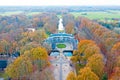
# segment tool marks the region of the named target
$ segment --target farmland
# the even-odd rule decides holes
[[[107,11],[103,12],[105,11],[101,12],[103,11],[91,12],[69,12],[76,17],[81,16],[88,18],[92,20],[94,19],[98,19],[102,20],[106,19],[119,18],[120,18],[120,11],[114,11],[110,10],[112,11]]]

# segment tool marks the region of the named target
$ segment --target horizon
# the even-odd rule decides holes
[[[3,5],[1,6],[0,4],[0,7],[120,7],[120,5]]]
[[[56,1],[52,0],[43,0],[45,1],[39,0],[26,0],[22,1],[18,0],[2,0],[4,1],[0,1],[0,6],[120,6],[120,1],[119,0],[113,1],[115,0],[105,0],[107,1],[101,0],[93,0],[95,1],[91,0],[83,0],[85,1],[81,0],[77,1],[71,0],[67,1],[63,0],[54,0]]]

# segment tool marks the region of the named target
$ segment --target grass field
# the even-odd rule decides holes
[[[64,44],[57,44],[57,47],[60,48],[66,48],[66,45]]]
[[[30,12],[26,13],[27,16],[38,15],[36,14],[41,14],[43,12]]]
[[[0,15],[3,16],[9,16],[19,14],[24,13],[21,11],[17,11],[13,12],[0,12]]]
[[[8,16],[20,14],[22,13],[28,15],[26,16],[38,15],[36,14],[41,14],[43,12],[29,12],[25,13],[27,12],[17,11],[13,11],[15,12],[0,12],[0,16]]]
[[[120,11],[108,11],[106,12],[102,11],[104,12],[101,11],[99,12],[71,12],[71,14],[72,14],[76,17],[81,16],[91,19],[98,19],[102,20],[106,18],[109,19],[116,18],[120,18]]]
[[[70,14],[74,15],[77,19],[78,16],[82,16],[88,18],[92,20],[95,19],[104,20],[105,18],[108,19],[116,18],[120,18],[120,11],[117,10],[113,11],[115,10],[110,10],[108,11],[101,11],[93,12],[95,11],[91,12],[93,11],[89,12],[70,12]],[[13,12],[0,12],[0,16],[9,16],[23,13],[27,15],[27,16],[38,15],[36,14],[40,14],[43,12],[25,12],[19,11],[15,11]],[[61,15],[57,15],[58,18],[61,18],[63,16]]]
[[[7,74],[3,73],[5,72],[0,72],[0,78],[4,78],[4,80],[7,80],[8,77]]]
[[[62,15],[57,15],[58,18],[62,18]]]

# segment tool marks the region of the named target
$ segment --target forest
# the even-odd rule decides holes
[[[60,7],[52,8],[43,7],[39,9],[39,7],[34,7],[32,8],[28,7],[24,8],[22,7],[18,7],[20,11],[24,11],[21,13],[21,12],[16,14],[4,15],[0,15],[0,60],[5,59],[9,59],[9,64],[2,75],[4,75],[7,80],[7,76],[8,76],[13,80],[54,80],[54,77],[52,73],[52,69],[51,65],[49,61],[51,59],[49,56],[50,51],[51,53],[51,48],[49,44],[45,44],[42,42],[52,34],[57,33],[59,17],[62,17],[63,21],[63,24],[65,28],[65,32],[69,34],[73,34],[74,36],[78,41],[78,45],[77,50],[73,50],[73,55],[71,58],[72,63],[74,66],[76,70],[76,74],[72,72],[68,73],[67,80],[119,80],[120,78],[120,17],[117,18],[107,19],[106,18],[102,20],[98,19],[90,19],[90,18],[79,15],[75,16],[75,14],[71,14],[72,12],[76,12],[76,13],[84,11],[87,13],[88,12],[92,10],[95,11],[103,11],[101,7],[96,7],[96,10],[90,7],[86,7],[85,11],[81,9],[82,7],[79,10],[78,7],[68,7],[64,8],[64,9]],[[0,14],[11,11],[15,12],[17,8],[13,8],[11,7],[8,11],[7,9],[9,8],[5,7],[0,7],[1,9]],[[13,60],[13,59],[9,58],[10,55],[14,54],[18,52],[20,56]],[[107,7],[103,10],[112,10],[116,8],[116,10],[120,10],[119,8],[113,7]],[[36,14],[34,14],[31,12],[40,12]],[[31,29],[33,29],[36,31],[31,31]],[[9,56],[4,56],[4,55],[8,55]],[[25,11],[27,13],[23,13]],[[1,78],[1,74],[0,72],[0,76]],[[42,77],[38,76],[41,75]]]

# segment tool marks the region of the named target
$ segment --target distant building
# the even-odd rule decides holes
[[[0,71],[1,71],[5,70],[3,69],[6,68],[8,59],[10,57],[7,55],[0,55]]]
[[[0,71],[2,71],[6,68],[8,64],[13,62],[16,58],[20,56],[20,53],[19,52],[15,52],[17,53],[13,53],[10,57],[10,55],[0,55]]]
[[[65,29],[62,22],[63,21],[60,17],[58,28],[58,33],[54,34],[52,34],[44,41],[50,44],[52,49],[53,50],[57,50],[57,49],[56,45],[60,43],[62,43],[66,44],[67,50],[72,50],[70,51],[77,49],[77,46],[78,40],[76,40],[74,36],[71,34],[69,34],[65,33]]]
[[[53,50],[57,49],[56,48],[56,44],[59,43],[67,43],[71,44],[71,48],[72,46],[71,50],[77,49],[77,42],[78,42],[74,37],[72,34],[62,33],[58,33],[54,34],[51,34],[50,37],[49,37],[44,41],[50,44]],[[70,45],[69,44],[69,46],[70,46]]]

